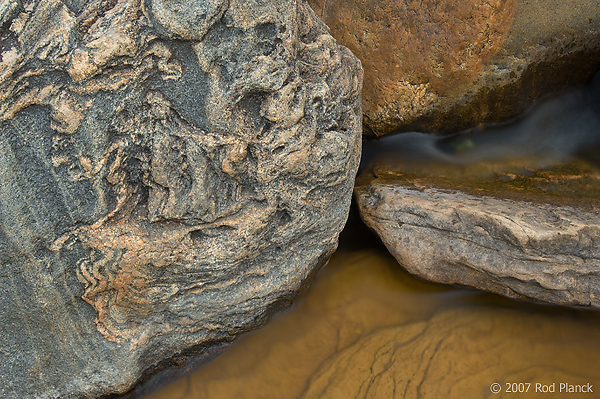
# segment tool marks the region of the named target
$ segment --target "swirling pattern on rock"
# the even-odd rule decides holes
[[[266,2],[194,2],[180,7],[179,2],[130,0],[72,1],[26,1],[2,15],[0,79],[0,240],[2,304],[0,343],[3,352],[1,396],[30,397],[90,397],[127,391],[144,373],[169,365],[164,360],[188,349],[197,353],[255,327],[296,295],[337,246],[337,237],[345,221],[360,151],[361,121],[361,69],[359,61],[335,41],[303,1],[285,0]]]

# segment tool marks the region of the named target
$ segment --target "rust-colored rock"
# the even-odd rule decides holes
[[[512,0],[472,0],[465,2],[440,1],[344,0],[339,1],[311,0],[310,4],[330,28],[333,36],[342,44],[348,47],[362,60],[365,70],[363,100],[365,135],[381,136],[394,131],[457,131],[483,123],[498,122],[514,117],[544,95],[569,85],[586,82],[600,65],[600,10],[594,0],[586,0],[573,4],[555,0],[532,2]]]
[[[363,108],[366,124],[376,131],[388,131],[395,126],[408,123],[419,116],[436,102],[438,96],[459,85],[471,82],[487,62],[501,47],[509,30],[515,10],[516,0],[472,0],[458,3],[450,0],[403,1],[387,0],[353,0],[310,3],[330,28],[333,36],[350,49],[362,60],[365,70],[365,81],[363,93]]]

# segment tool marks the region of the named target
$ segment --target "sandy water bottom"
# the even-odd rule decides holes
[[[149,395],[144,399],[227,399],[320,398],[325,399],[378,398],[600,398],[600,312],[581,309],[559,307],[515,301],[465,288],[443,286],[422,281],[407,274],[379,243],[374,243],[367,230],[358,228],[350,238],[342,236],[341,247],[319,274],[310,291],[287,312],[277,316],[265,327],[242,337],[222,354],[193,373]],[[496,382],[502,391],[496,395],[490,388]],[[592,393],[575,393],[568,390],[589,390],[591,385]]]

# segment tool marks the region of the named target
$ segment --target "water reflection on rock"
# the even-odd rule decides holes
[[[573,384],[590,383],[600,391],[600,369],[596,366],[600,355],[600,313],[585,310],[538,305],[514,301],[469,289],[436,285],[417,280],[401,270],[396,261],[379,247],[338,251],[317,278],[312,289],[292,310],[276,318],[261,330],[247,334],[224,353],[193,374],[151,395],[145,399],[264,398],[410,398],[501,397],[490,393],[490,384],[499,382],[504,393],[507,382],[531,382],[530,392],[509,394],[511,398],[549,397],[535,391],[535,383],[548,384],[566,382]]]

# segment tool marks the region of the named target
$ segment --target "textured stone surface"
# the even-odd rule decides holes
[[[473,0],[461,3],[442,1],[343,0],[339,1],[311,0],[310,4],[331,29],[332,34],[342,44],[349,47],[363,62],[365,69],[365,81],[363,94],[365,134],[380,136],[395,130],[457,131],[483,123],[498,122],[514,117],[537,99],[568,85],[585,82],[600,66],[600,9],[595,0],[584,0],[569,4],[558,0]]]
[[[536,300],[559,304],[590,306],[600,309],[600,211],[598,207],[578,208],[488,196],[486,191],[474,195],[455,190],[437,188],[425,179],[402,176],[396,179],[389,176],[371,179],[364,176],[355,190],[362,218],[377,233],[400,264],[413,274],[428,280],[442,283],[466,285],[515,298]]]
[[[263,323],[272,312],[288,303],[332,252],[347,215],[354,175],[360,154],[360,62],[334,40],[304,2],[294,0],[181,2],[164,0],[46,1],[3,1],[0,40],[0,302],[0,397],[79,398],[126,392],[139,379],[171,364],[168,360],[178,354],[177,365],[189,354],[203,352]]]

